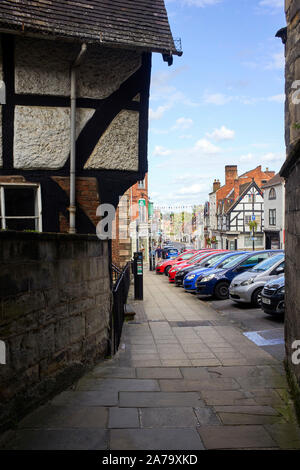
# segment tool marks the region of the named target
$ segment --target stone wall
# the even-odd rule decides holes
[[[0,258],[1,262],[0,285],[0,338],[6,345],[6,365],[0,365],[0,430],[10,425],[18,418],[54,394],[68,386],[90,366],[107,354],[108,347],[111,298],[108,242],[102,242],[94,236],[11,232],[0,232]]]
[[[281,170],[281,176],[285,177],[286,181],[286,274],[286,305],[285,322],[286,344],[286,362],[288,367],[290,382],[293,386],[298,403],[300,417],[300,365],[293,364],[292,357],[293,350],[292,345],[295,340],[300,340],[300,214],[300,127],[300,103],[295,100],[295,91],[300,87],[294,82],[300,79],[300,6],[298,0],[285,0],[287,23],[286,64],[286,111],[285,115],[286,135],[287,159]],[[299,92],[297,97],[299,101]]]

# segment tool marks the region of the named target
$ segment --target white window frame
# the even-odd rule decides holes
[[[139,180],[138,183],[138,189],[145,189],[145,179],[141,180]]]
[[[39,184],[23,183],[6,183],[0,182],[0,194],[1,214],[0,212],[1,228],[2,230],[6,230],[6,220],[16,220],[35,219],[35,230],[41,232],[42,232],[42,209],[41,192],[41,188]],[[23,188],[31,188],[35,189],[35,216],[6,216],[5,211],[5,188],[14,188],[18,189]]]

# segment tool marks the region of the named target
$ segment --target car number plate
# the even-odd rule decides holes
[[[271,303],[270,299],[264,298],[266,297],[262,297],[262,302],[268,305],[272,304]]]

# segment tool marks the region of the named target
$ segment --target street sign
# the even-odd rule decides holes
[[[140,206],[146,206],[146,202],[145,199],[139,199],[138,204]]]

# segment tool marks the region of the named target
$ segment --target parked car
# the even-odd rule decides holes
[[[259,306],[261,302],[261,292],[266,282],[274,280],[282,276],[284,272],[284,253],[280,253],[270,258],[269,258],[258,264],[250,270],[235,277],[230,284],[229,293],[230,299],[238,303],[250,303],[256,306]]]
[[[172,259],[164,260],[158,263],[156,267],[156,272],[157,274],[161,274],[165,273],[166,268],[168,272],[168,270],[171,266],[177,262],[184,261],[189,259],[195,256],[195,250],[190,251],[192,252],[186,252],[176,257],[178,258]]]
[[[183,281],[185,276],[192,271],[202,268],[208,268],[212,266],[212,263],[219,261],[225,254],[225,252],[220,252],[212,253],[210,252],[205,254],[194,263],[190,262],[185,263],[181,265],[175,265],[170,269],[168,274],[170,282],[175,282],[175,286],[183,286]]]
[[[179,256],[179,252],[176,248],[172,247],[164,247],[162,251],[162,258],[165,259],[174,259]]]
[[[201,249],[203,250],[198,250],[194,255],[193,257],[187,260],[177,262],[173,264],[171,269],[167,272],[169,273],[174,267],[174,271],[171,272],[177,271],[185,267],[189,266],[198,262],[202,261],[204,257],[208,257],[212,254],[221,252],[225,252],[228,250],[220,250],[210,249],[212,250],[205,249]]]
[[[236,259],[240,256],[240,252],[229,252],[231,253],[222,254],[221,258],[217,260],[217,262],[210,267],[202,267],[194,270],[189,273],[184,277],[183,284],[185,291],[193,293],[196,292],[197,286],[197,281],[199,277],[204,275],[218,268],[222,268],[226,266],[232,259]],[[241,253],[246,253],[245,251]]]
[[[243,272],[248,271],[259,263],[278,253],[278,250],[265,250],[261,251],[258,251],[245,254],[239,254],[236,258],[229,260],[227,265],[223,267],[211,270],[210,270],[209,274],[200,275],[197,281],[197,289],[196,291],[198,296],[207,295],[209,296],[214,295],[218,300],[223,300],[229,298],[229,286],[232,280],[239,274]]]
[[[284,314],[285,308],[285,277],[283,276],[270,282],[266,283],[262,291],[261,296],[261,307],[264,312],[271,315],[275,315]]]

